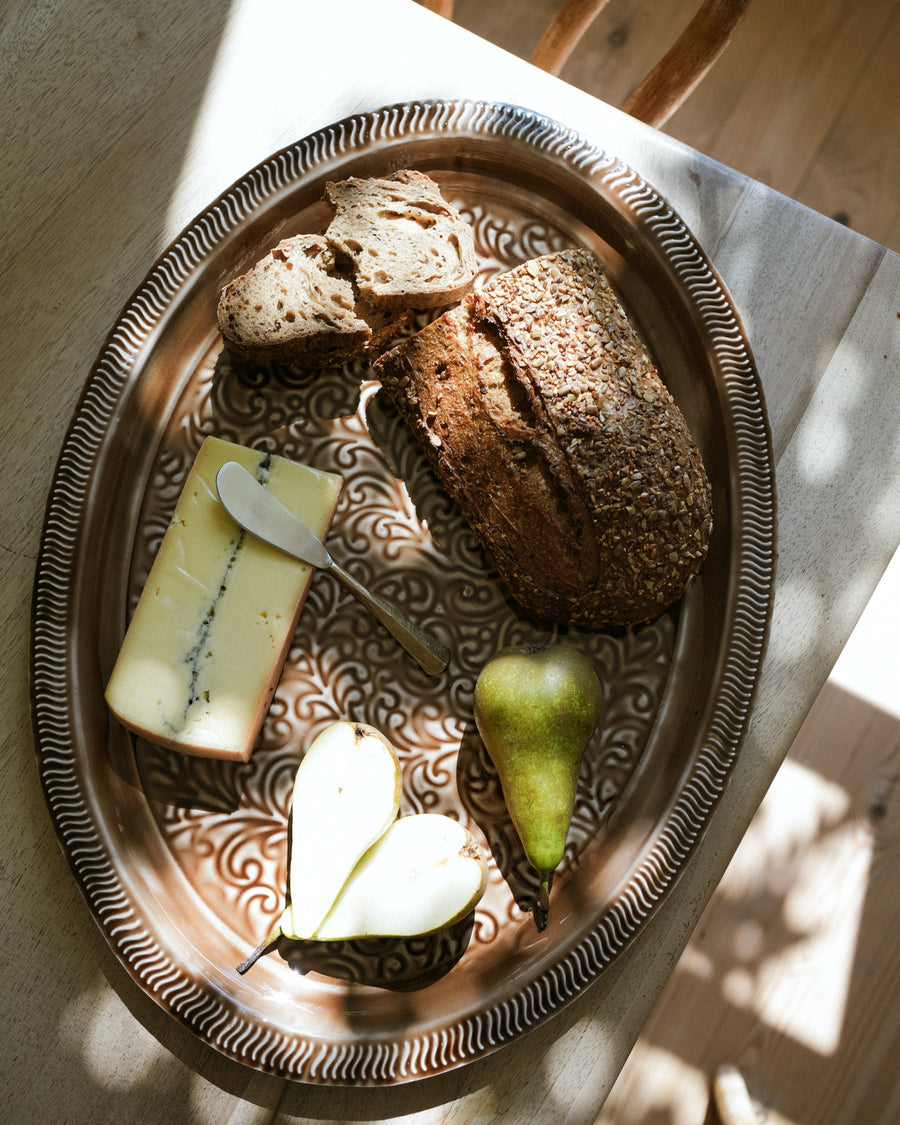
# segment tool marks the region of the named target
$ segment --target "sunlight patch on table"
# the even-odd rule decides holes
[[[845,690],[866,701],[887,714],[900,718],[900,551],[897,550],[832,671],[830,680]],[[894,495],[894,505],[900,504],[900,497]]]
[[[256,1075],[251,1077],[241,1096],[233,1095],[231,1112],[223,1116],[222,1091],[199,1074],[193,1074],[189,1097],[191,1112],[191,1125],[271,1125],[278,1095],[273,1095],[272,1081],[263,1081],[265,1076]]]
[[[356,24],[345,67],[336,73],[330,52],[317,47],[340,32],[334,25],[328,4],[304,5],[301,15],[294,0],[269,0],[264,6],[232,0],[178,177],[171,194],[167,222],[160,249],[167,245],[201,208],[270,154],[303,138],[295,133],[296,68],[304,70],[303,88],[325,90],[321,103],[328,106],[321,120],[308,117],[307,110],[317,105],[303,109],[312,131],[339,120],[358,109],[358,93],[354,86],[354,66],[364,62],[381,70],[385,105],[400,101],[414,91],[417,98],[472,96],[463,79],[450,81],[427,52],[413,53],[404,48],[404,36],[398,35],[392,53],[374,60],[353,56],[353,43],[364,45],[379,36],[385,16],[379,5],[362,6],[354,13]],[[300,57],[284,57],[279,50],[279,28],[302,18],[307,48]],[[467,58],[482,48],[465,29],[449,21],[442,29],[448,54],[467,52]],[[505,89],[502,77],[485,68],[477,96],[490,100]],[[268,59],[270,65],[254,69],[252,87],[248,88],[246,59],[256,57]],[[406,21],[433,20],[434,15],[410,4]],[[538,72],[532,82],[537,97],[544,79]],[[259,148],[256,138],[266,138]]]
[[[597,1119],[596,1125],[615,1125],[624,1120],[631,1122],[664,1122],[668,1125],[699,1125],[702,1110],[709,1102],[709,1077],[699,1068],[672,1052],[640,1039],[628,1060],[627,1080],[617,1084]]]
[[[232,3],[219,40],[217,52],[211,66],[202,100],[197,109],[190,141],[186,149],[177,181],[172,188],[165,230],[161,231],[161,250],[193,219],[199,207],[215,198],[224,185],[233,183],[251,166],[269,155],[269,151],[258,151],[248,161],[246,144],[233,144],[234,138],[279,137],[282,129],[278,122],[292,119],[284,110],[295,84],[290,75],[295,65],[308,67],[309,60],[286,61],[278,57],[276,28],[280,18],[298,18],[280,3],[275,4],[260,18],[261,13],[251,5]],[[252,92],[247,89],[244,59],[249,54],[272,57],[271,65],[254,72]],[[284,144],[294,139],[285,137]]]
[[[103,984],[98,983],[97,987],[83,992],[68,1005],[60,1020],[60,1037],[66,1049],[82,1059],[85,1072],[106,1092],[131,1090],[140,1087],[157,1067],[165,1068],[170,1053],[139,1025],[124,1008],[118,995]],[[123,1027],[123,1019],[130,1023],[126,1035]]]
[[[772,636],[769,643],[768,656],[769,660],[777,660],[780,665],[790,665],[801,664],[808,656],[811,649],[815,646],[822,607],[822,594],[815,586],[807,580],[805,574],[794,576],[784,576],[776,590],[774,614],[779,614],[784,607],[789,607],[791,626]]]
[[[798,438],[796,453],[799,468],[810,483],[824,483],[837,478],[844,471],[853,450],[853,436],[846,422],[841,418],[830,417],[822,420],[822,425],[804,427]]]
[[[758,1019],[822,1055],[831,1055],[839,1048],[874,845],[866,820],[850,816],[850,800],[841,786],[788,759],[783,765],[721,884],[719,893],[734,904],[744,904],[749,915],[734,925],[722,983],[722,995],[732,1006],[753,1012]],[[754,917],[755,903],[761,904],[762,916]]]
[[[700,981],[714,981],[716,970],[713,959],[706,950],[702,949],[695,943],[689,943],[683,952],[678,964],[678,971],[687,973],[694,978]]]

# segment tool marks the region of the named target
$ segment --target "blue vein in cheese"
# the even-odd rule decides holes
[[[228,460],[238,461],[322,538],[327,534],[340,490],[341,477],[216,438],[207,438],[197,455],[127,631],[107,687],[106,698],[112,713],[128,728],[152,742],[191,754],[248,760],[277,683],[312,576],[312,568],[261,542],[238,527],[220,504],[215,487],[216,472]]]

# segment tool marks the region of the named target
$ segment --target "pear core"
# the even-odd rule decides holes
[[[336,721],[319,734],[306,751],[295,777],[291,817],[291,859],[289,875],[290,903],[283,915],[281,929],[287,937],[311,938],[334,903],[360,857],[385,832],[398,813],[401,793],[400,763],[393,747],[378,730],[364,724]]]
[[[305,754],[295,777],[292,805],[288,900],[278,924],[263,942],[236,969],[242,975],[282,938],[328,941],[367,937],[413,937],[447,928],[473,910],[486,890],[488,873],[487,855],[469,831],[455,819],[441,814],[416,814],[397,819],[401,793],[400,763],[394,748],[378,729],[359,723],[335,722],[318,735]]]
[[[359,862],[335,904],[315,935],[320,941],[360,937],[425,935],[448,926],[469,912],[482,897],[486,885],[487,869],[485,854],[467,830],[452,818],[438,814],[416,814],[397,819]]]

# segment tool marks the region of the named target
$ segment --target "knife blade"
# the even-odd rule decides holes
[[[450,652],[441,642],[414,623],[389,601],[370,591],[336,563],[319,538],[242,466],[236,462],[226,462],[217,472],[216,485],[220,501],[236,523],[247,531],[295,558],[331,574],[378,620],[429,675],[436,675],[445,670],[450,660]]]
[[[237,462],[227,462],[217,471],[216,484],[220,500],[233,519],[246,530],[288,554],[319,569],[325,569],[333,565],[333,560],[321,540],[253,476],[250,472]]]

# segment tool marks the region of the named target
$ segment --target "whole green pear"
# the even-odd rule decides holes
[[[499,775],[507,808],[527,858],[539,874],[541,885],[535,916],[539,930],[544,928],[548,920],[550,878],[563,857],[583,754],[603,714],[603,689],[592,663],[581,652],[561,642],[543,646],[515,645],[499,651],[484,666],[475,685],[474,716],[479,733]]]

